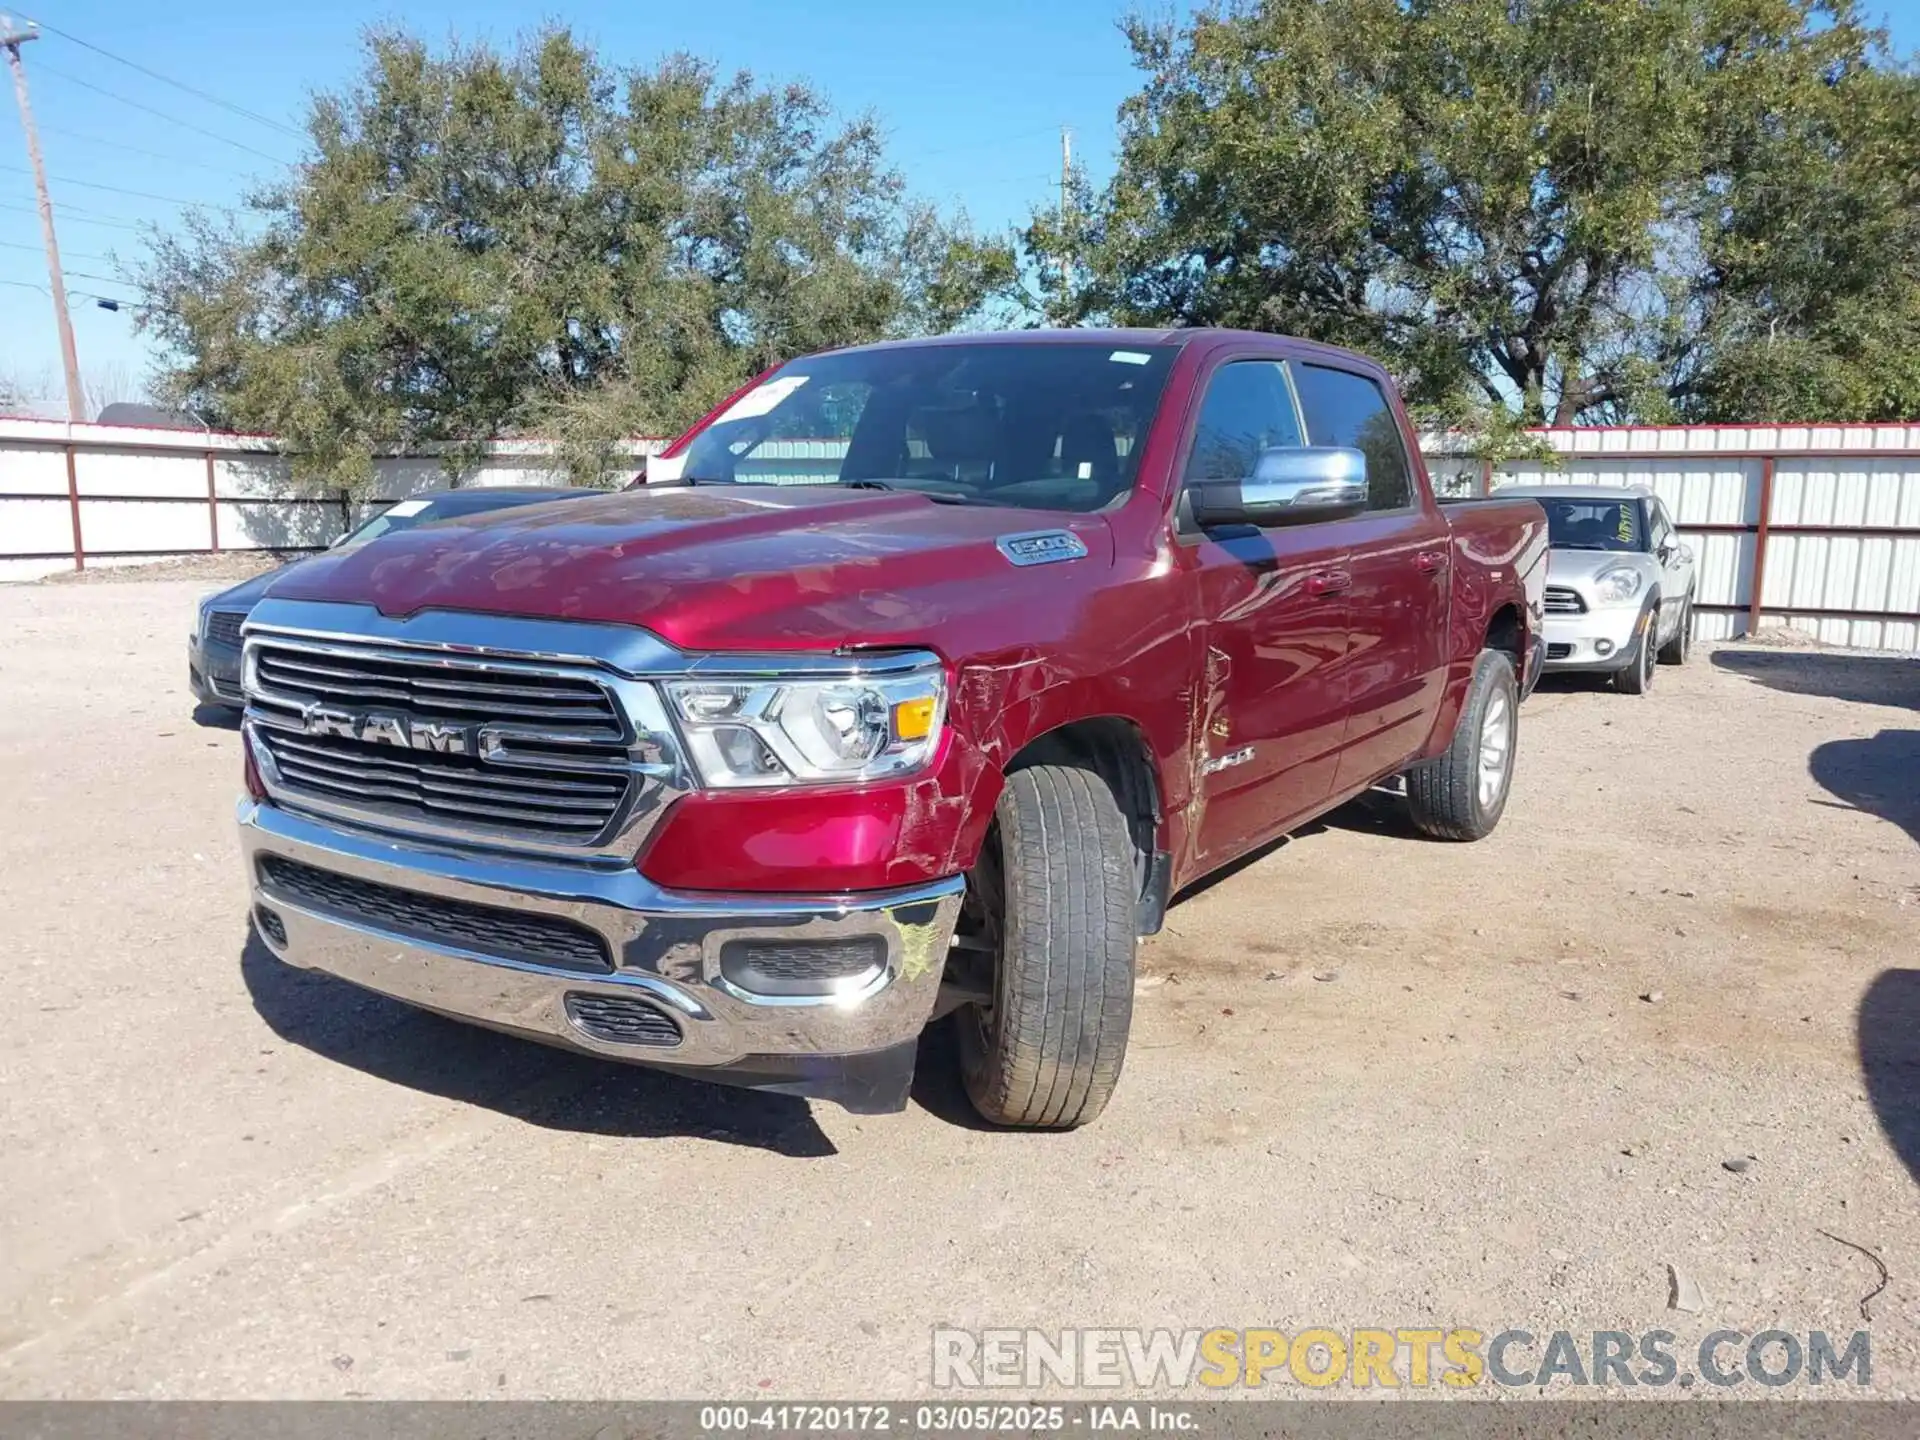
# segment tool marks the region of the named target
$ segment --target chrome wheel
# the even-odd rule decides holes
[[[1482,811],[1489,810],[1497,803],[1505,788],[1512,757],[1514,733],[1514,711],[1507,695],[1497,691],[1489,697],[1482,720],[1477,766],[1477,796]]]

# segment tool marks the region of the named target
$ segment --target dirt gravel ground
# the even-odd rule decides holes
[[[499,1397],[908,1396],[931,1386],[931,1326],[1444,1327],[1622,1330],[1852,1332],[1878,1276],[1864,1246],[1892,1277],[1872,1302],[1872,1395],[1920,1396],[1920,664],[1831,654],[1705,648],[1643,699],[1553,683],[1525,707],[1517,789],[1501,830],[1477,847],[1414,839],[1385,800],[1354,806],[1183,901],[1144,950],[1135,1036],[1120,1094],[1097,1125],[1067,1136],[991,1133],[969,1125],[954,1087],[930,1075],[907,1114],[873,1119],[616,1068],[456,1025],[279,965],[248,938],[233,822],[237,734],[192,712],[182,655],[196,584],[0,587],[1,952],[11,987],[0,1059],[0,1397]],[[1699,1313],[1669,1310],[1670,1264],[1704,1293]]]

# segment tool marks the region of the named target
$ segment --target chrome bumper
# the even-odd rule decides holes
[[[1635,628],[1641,616],[1639,607],[1593,608],[1584,613],[1567,615],[1550,614],[1545,618],[1546,669],[1550,671],[1616,669],[1624,667],[1631,657]],[[1610,647],[1607,654],[1600,654],[1601,641]]]
[[[904,1106],[914,1044],[933,1011],[964,886],[958,877],[904,890],[830,897],[692,895],[661,890],[630,866],[602,867],[434,848],[322,825],[268,803],[242,800],[238,818],[258,933],[278,958],[443,1014],[617,1060],[834,1100],[858,1109],[887,1110]],[[610,974],[556,968],[384,928],[378,918],[317,906],[280,891],[262,872],[265,856],[277,856],[325,871],[422,895],[573,922],[603,937],[614,965]],[[885,943],[885,966],[851,992],[828,996],[756,995],[738,989],[720,972],[721,945],[746,938],[785,942],[877,936]],[[682,1037],[677,1045],[618,1044],[588,1033],[576,1022],[567,997],[641,998],[672,1017]]]

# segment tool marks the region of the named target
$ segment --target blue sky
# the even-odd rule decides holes
[[[504,42],[545,17],[569,23],[614,62],[646,63],[679,49],[771,79],[808,78],[845,113],[874,112],[891,138],[892,157],[922,196],[966,209],[976,224],[994,228],[1020,223],[1058,180],[1060,126],[1072,127],[1076,152],[1100,179],[1111,165],[1115,109],[1137,82],[1117,21],[1139,0],[832,0],[825,5],[763,0],[536,9],[479,0],[457,6],[426,0],[405,7],[405,24],[418,35]],[[216,108],[75,43],[87,41],[284,124],[297,124],[308,92],[341,85],[355,72],[360,31],[397,13],[391,6],[206,3],[177,7],[104,0],[0,0],[75,38],[48,34],[24,48],[71,289],[126,296],[113,259],[138,254],[140,222],[171,223],[184,201],[233,206],[249,180],[299,155],[299,141],[269,126]],[[0,89],[0,283],[0,318],[0,373],[30,376],[58,369],[58,354],[18,116],[5,89]],[[77,293],[71,297],[82,369],[144,372],[151,358],[128,322]],[[1868,0],[1909,54],[1920,44],[1920,0]],[[1169,8],[1168,0],[1145,0],[1154,14]]]

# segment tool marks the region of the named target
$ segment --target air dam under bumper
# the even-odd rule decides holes
[[[238,814],[257,933],[278,958],[448,1016],[612,1059],[722,1082],[829,1100],[863,1114],[904,1109],[918,1039],[934,1008],[964,882],[958,877],[904,890],[822,897],[692,895],[661,890],[629,867],[601,868],[421,847],[323,826],[268,803],[244,800]],[[836,994],[755,993],[728,977],[755,974],[755,954],[782,973],[764,983],[791,991],[795,955],[866,967],[835,980]],[[566,963],[528,957],[543,927],[562,937]]]

